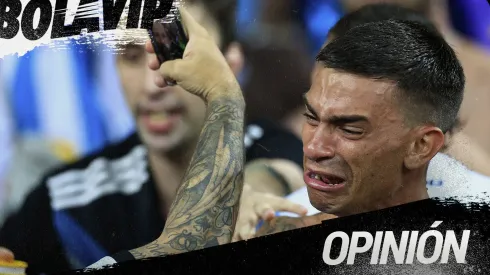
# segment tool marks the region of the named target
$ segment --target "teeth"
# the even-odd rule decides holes
[[[317,174],[311,174],[311,176],[310,177],[314,179],[322,181],[330,186],[338,185],[336,184],[338,183],[330,183],[330,182],[328,183],[324,181],[323,180],[321,176]]]
[[[160,122],[164,121],[169,117],[166,114],[162,113],[157,113],[159,114],[155,114],[149,115],[151,116],[149,118],[153,121],[158,121],[156,122],[160,121]]]

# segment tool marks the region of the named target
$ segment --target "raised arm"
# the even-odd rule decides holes
[[[243,185],[243,167],[244,163],[243,148],[243,115],[244,105],[241,100],[228,98],[229,99],[217,99],[209,102],[207,119],[204,126],[193,157],[182,184],[171,207],[165,228],[160,238],[145,247],[130,251],[136,259],[185,252],[231,242],[232,237],[238,213],[239,201]]]
[[[136,259],[182,253],[231,242],[238,214],[239,203],[243,185],[244,155],[244,113],[245,105],[239,85],[221,53],[209,35],[185,10],[181,10],[182,19],[189,35],[189,41],[183,59],[163,63],[160,69],[164,78],[174,80],[184,89],[204,99],[207,104],[207,117],[191,162],[171,207],[164,230],[158,239],[147,245],[130,251]],[[147,45],[147,49],[151,52],[151,45]],[[159,67],[155,63],[150,67]]]

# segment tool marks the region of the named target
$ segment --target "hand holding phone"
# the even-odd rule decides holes
[[[146,50],[150,53],[154,53],[161,56],[149,61],[149,67],[153,70],[158,70],[163,78],[167,81],[172,80],[182,88],[188,92],[200,97],[207,102],[211,100],[226,98],[228,100],[243,100],[243,96],[239,85],[233,72],[212,36],[190,14],[187,10],[182,7],[178,10],[182,18],[182,24],[178,23],[183,33],[185,27],[186,40],[177,40],[187,42],[188,37],[188,43],[184,43],[186,47],[174,47],[181,44],[175,44],[165,49],[178,49],[165,57],[166,53],[157,47],[162,43],[169,42],[169,40],[163,40],[158,42],[155,36],[146,45]],[[162,86],[157,79],[156,81],[157,86]]]

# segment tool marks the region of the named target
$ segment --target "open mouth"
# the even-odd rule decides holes
[[[309,175],[310,178],[313,179],[324,182],[325,184],[332,185],[332,186],[335,185],[342,184],[345,180],[339,177],[331,175],[324,175],[313,173],[315,172],[310,172]]]
[[[174,126],[177,121],[181,116],[183,110],[175,108],[164,112],[143,112],[141,118],[143,119],[143,123],[145,124],[147,129],[151,132],[158,133],[166,133],[170,131]]]
[[[153,110],[148,109],[144,110],[140,110],[140,114],[143,115],[147,116],[164,115],[170,116],[173,115],[182,114],[184,110],[185,109],[181,106],[174,106],[176,107],[161,109],[162,108]]]
[[[325,174],[317,172],[310,171],[305,173],[304,180],[307,185],[315,189],[323,191],[334,191],[339,190],[345,187],[346,180],[344,178],[334,175],[329,174]]]

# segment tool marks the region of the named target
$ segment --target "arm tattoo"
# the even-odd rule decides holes
[[[170,210],[164,230],[158,239],[147,245],[130,251],[136,259],[182,253],[231,242],[237,218],[240,198],[243,186],[244,154],[244,103],[242,98],[228,99],[209,101],[207,109],[207,118],[202,129],[198,143],[191,161]]]

